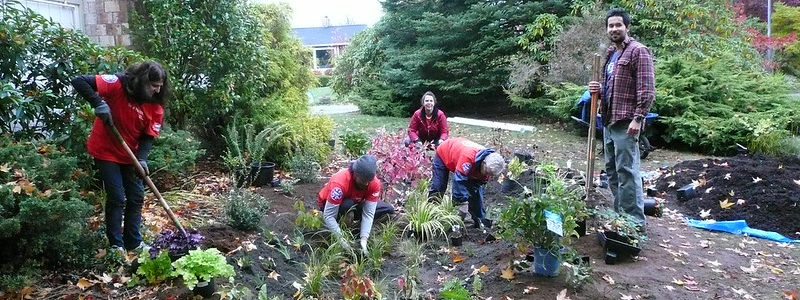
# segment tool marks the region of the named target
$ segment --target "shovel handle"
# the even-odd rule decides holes
[[[152,192],[154,193],[160,204],[165,210],[172,221],[184,236],[188,236],[185,230],[157,188],[139,163],[137,158],[125,141],[117,129],[112,125],[105,124],[110,129],[115,138],[121,145],[131,160],[137,172],[143,179]]]

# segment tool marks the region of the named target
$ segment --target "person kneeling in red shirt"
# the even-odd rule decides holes
[[[473,227],[478,228],[482,226],[491,227],[490,221],[485,218],[485,209],[483,205],[483,192],[484,186],[487,182],[501,173],[506,164],[502,156],[492,149],[463,138],[454,138],[443,142],[437,149],[433,162],[433,176],[429,192],[429,197],[439,197],[444,193],[447,187],[450,172],[454,173],[452,192],[453,200],[457,203],[468,202],[468,209],[473,221]]]
[[[447,118],[443,112],[436,106],[436,98],[433,92],[428,91],[421,97],[421,107],[413,114],[408,127],[408,136],[404,140],[405,145],[408,146],[412,143],[416,143],[419,146],[426,142],[436,147],[442,142],[448,139],[449,135],[449,126],[447,122]]]
[[[377,159],[371,155],[362,155],[346,169],[341,170],[332,176],[329,181],[318,194],[317,204],[323,213],[324,224],[333,234],[346,250],[351,249],[342,236],[337,219],[343,216],[352,208],[354,209],[354,220],[360,220],[360,244],[362,253],[367,254],[367,241],[371,231],[373,220],[395,213],[393,206],[380,200],[381,185],[376,176],[377,168]]]

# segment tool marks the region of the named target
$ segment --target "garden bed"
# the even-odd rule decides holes
[[[749,226],[753,228],[777,232],[791,238],[800,238],[797,233],[800,232],[800,205],[800,160],[796,157],[770,157],[762,155],[740,155],[732,158],[691,160],[679,163],[663,173],[658,179],[656,187],[660,194],[691,218],[697,219],[732,220],[746,220]],[[695,182],[695,196],[687,200],[678,200],[677,189]]]

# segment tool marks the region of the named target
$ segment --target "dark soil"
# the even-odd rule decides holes
[[[717,220],[746,220],[749,226],[758,229],[778,232],[790,238],[798,238],[797,232],[800,232],[800,208],[798,204],[800,198],[800,171],[800,159],[793,157],[778,158],[761,155],[742,155],[734,157],[719,159],[704,159],[688,161],[677,164],[660,176],[655,187],[669,202],[677,203],[681,211],[691,218],[700,219],[700,210],[711,210],[709,218]],[[677,201],[677,190],[693,181],[706,182],[696,189],[697,196],[687,201]],[[726,200],[733,203],[741,202],[726,209],[721,208],[720,202]]]

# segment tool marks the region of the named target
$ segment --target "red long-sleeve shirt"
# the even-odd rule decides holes
[[[449,136],[449,128],[445,115],[441,110],[437,110],[437,114],[435,119],[427,119],[424,112],[424,108],[420,108],[415,112],[410,120],[408,134],[411,141],[435,142],[439,140],[447,140]]]

